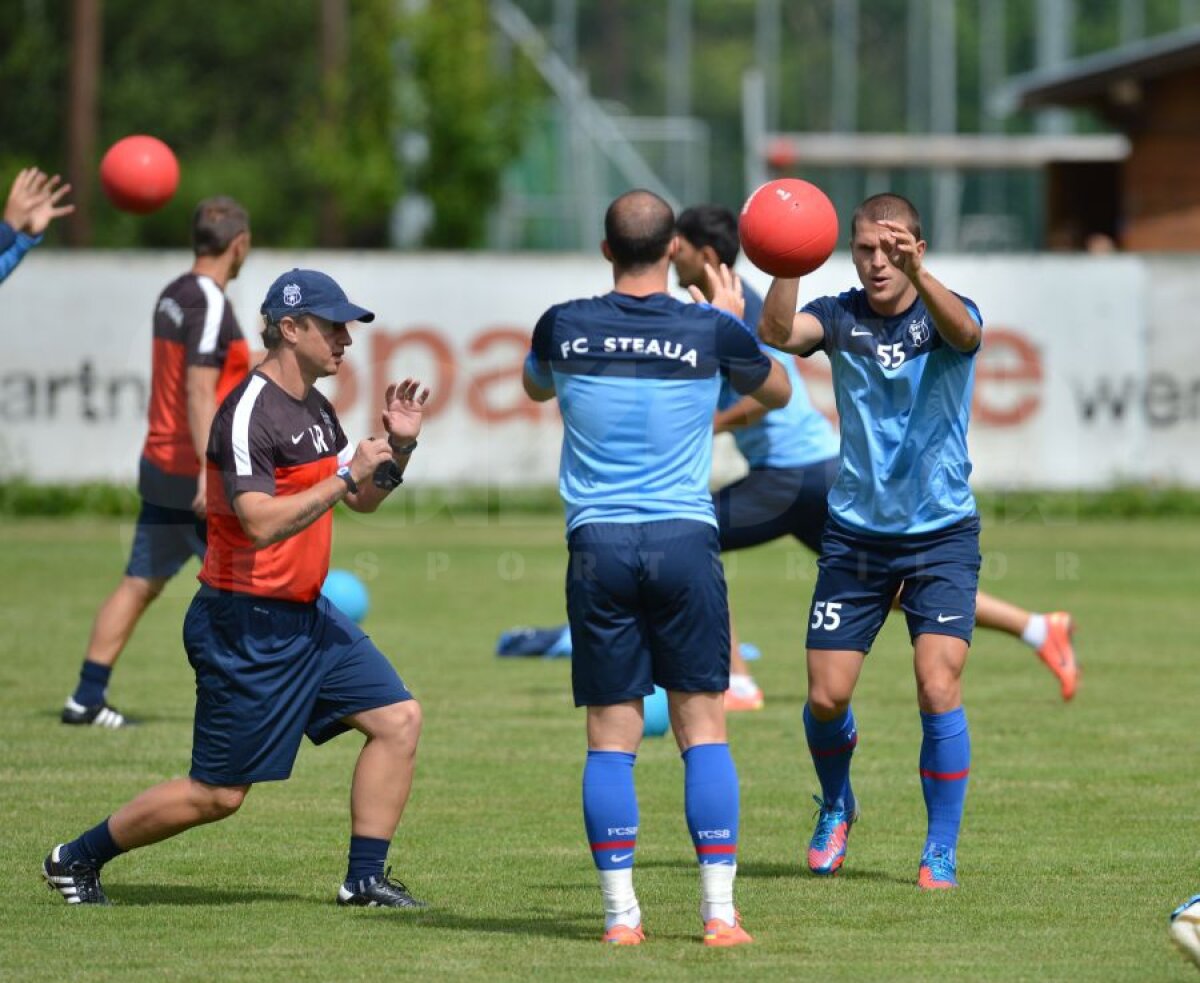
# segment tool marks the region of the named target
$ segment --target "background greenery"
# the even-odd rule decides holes
[[[135,219],[97,202],[94,241],[101,246],[177,246],[193,201],[210,193],[231,193],[250,206],[258,241],[271,247],[388,245],[392,208],[404,195],[428,199],[434,217],[423,243],[440,248],[480,247],[505,174],[518,161],[523,194],[539,197],[548,224],[570,221],[573,190],[558,161],[558,137],[543,132],[550,92],[491,23],[488,0],[349,1],[348,55],[343,76],[321,80],[319,0],[209,0],[205,3],[152,0],[101,0],[104,19],[97,158],[109,144],[128,133],[150,132],[168,141],[184,162],[181,190],[172,203],[154,215]],[[65,168],[71,3],[54,0],[0,0],[0,177],[34,161],[48,169]],[[712,200],[738,207],[745,198],[741,77],[755,63],[756,0],[691,0],[690,112],[708,127]],[[669,4],[610,0],[577,0],[575,64],[589,91],[617,115],[660,116],[667,112]],[[909,65],[909,0],[859,2],[858,131],[928,130],[928,97],[914,97],[915,86],[928,87],[928,64]],[[788,132],[833,130],[832,51],[834,0],[779,4],[779,128]],[[979,0],[936,0],[931,11],[955,5],[958,129],[973,133],[982,127],[989,94],[980,87],[980,53],[998,45],[1006,74],[1026,73],[1036,65],[1038,0],[1003,0],[1003,42],[982,35]],[[963,213],[996,210],[996,195],[1026,224],[1026,241],[1037,244],[1040,191],[1036,174],[969,174],[964,187]],[[1124,0],[1074,0],[1074,56],[1082,56],[1118,45]],[[1188,15],[1179,0],[1135,0],[1144,11],[1144,32],[1148,37],[1178,28]],[[803,176],[829,187],[840,210],[851,208],[864,189],[843,174],[807,171]],[[554,36],[557,0],[516,0],[547,38]],[[918,201],[929,200],[929,175],[921,170],[890,174],[891,186]],[[1034,123],[1029,113],[1002,120],[1004,130],[1027,131]],[[552,248],[561,241],[544,229],[535,245]],[[340,222],[324,228],[317,217],[330,207]],[[1095,130],[1098,121],[1077,114],[1077,127]]]
[[[599,897],[578,811],[584,722],[570,703],[567,661],[494,657],[497,632],[514,624],[562,620],[562,520],[514,513],[426,514],[402,500],[376,517],[338,516],[334,562],[363,576],[373,596],[365,626],[423,701],[426,721],[414,794],[391,856],[398,875],[434,906],[422,915],[340,910],[331,901],[345,861],[348,782],[358,742],[351,736],[302,753],[292,781],[255,788],[238,816],[119,859],[105,873],[111,909],[69,909],[38,881],[43,854],[151,783],[187,772],[193,683],[180,643],[180,624],[194,585],[189,567],[141,624],[113,679],[112,700],[146,722],[138,729],[108,734],[64,729],[56,714],[70,689],[95,607],[120,575],[132,526],[128,519],[0,519],[6,561],[0,583],[0,979],[29,982],[63,970],[88,980],[372,980],[391,975],[432,979],[960,981],[1189,981],[1196,973],[1168,946],[1165,916],[1199,887],[1194,740],[1200,700],[1194,669],[1200,528],[1193,520],[1047,522],[1035,517],[986,525],[984,586],[1021,604],[1074,610],[1084,679],[1074,703],[1062,705],[1055,680],[1019,641],[979,632],[965,682],[975,755],[960,857],[961,890],[924,896],[913,887],[925,816],[916,771],[919,732],[903,621],[894,618],[871,657],[855,701],[862,736],[854,770],[864,813],[843,874],[831,881],[812,879],[801,868],[816,786],[803,745],[802,623],[812,585],[812,556],[783,542],[732,557],[728,579],[742,634],[766,653],[754,669],[768,696],[765,710],[731,719],[731,737],[744,791],[738,899],[756,945],[712,952],[700,945],[695,864],[682,816],[682,768],[668,738],[647,741],[637,766],[642,822],[636,878],[650,938],[637,950],[601,946]]]
[[[165,208],[149,216],[127,216],[107,206],[97,192],[96,245],[177,247],[196,199],[216,193],[231,194],[249,207],[257,241],[277,247],[325,245],[380,246],[387,244],[392,207],[405,190],[433,195],[437,211],[430,244],[478,245],[501,169],[515,153],[533,90],[529,66],[491,58],[487,0],[442,0],[406,14],[395,0],[354,0],[350,3],[345,74],[323,81],[319,61],[319,4],[286,0],[212,0],[204,4],[103,0],[103,39],[97,159],[112,142],[130,133],[149,132],[167,142],[183,162],[180,190]],[[0,133],[0,176],[35,161],[45,169],[65,170],[71,3],[0,0]],[[402,129],[428,127],[428,155],[402,166],[395,148]],[[332,199],[346,233],[336,242],[319,235],[319,201]]]

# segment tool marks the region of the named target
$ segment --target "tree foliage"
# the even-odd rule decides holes
[[[101,154],[113,141],[132,133],[151,133],[168,142],[181,161],[181,185],[173,201],[157,214],[133,217],[112,209],[96,187],[94,221],[97,246],[184,246],[189,213],[198,198],[217,193],[234,195],[250,208],[256,242],[281,248],[321,245],[321,202],[332,201],[342,231],[334,245],[386,246],[391,210],[406,182],[427,194],[436,209],[430,239],[447,248],[477,245],[481,219],[495,199],[499,172],[519,146],[523,110],[515,101],[531,88],[506,84],[489,61],[488,0],[440,0],[406,23],[395,0],[354,0],[349,4],[348,49],[344,72],[329,81],[320,73],[320,0],[208,0],[204,4],[135,0],[103,0],[103,43],[95,174]],[[71,4],[57,0],[0,0],[0,133],[0,183],[28,162],[63,172],[66,166]],[[420,55],[415,83],[426,105],[432,155],[427,170],[406,176],[396,158],[396,133],[403,124],[398,103],[397,53],[408,31]]]
[[[538,91],[530,66],[523,59],[505,61],[490,22],[488,4],[479,0],[438,0],[408,18],[405,34],[411,39],[410,54],[412,77],[419,95],[411,104],[408,126],[423,135],[429,152],[425,161],[414,161],[408,172],[413,188],[432,202],[437,220],[426,238],[427,245],[450,248],[482,245],[489,207],[497,200],[503,169],[517,156],[530,120],[530,109]]]

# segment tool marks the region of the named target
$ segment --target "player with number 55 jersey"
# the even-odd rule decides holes
[[[956,852],[970,763],[970,745],[959,685],[974,627],[979,565],[979,521],[970,487],[967,437],[976,355],[982,340],[982,319],[976,304],[944,287],[923,265],[926,248],[916,207],[897,194],[871,196],[856,209],[852,221],[852,256],[862,288],[812,301],[797,311],[799,280],[775,279],[767,295],[759,330],[764,343],[805,357],[823,349],[830,359],[841,432],[840,467],[829,497],[829,518],[823,540],[807,635],[809,690],[804,715],[808,744],[822,789],[818,822],[807,853],[814,874],[836,874],[859,809],[850,782],[850,763],[858,740],[851,699],[861,668],[897,594],[912,638],[923,738],[919,769],[928,813],[927,835],[918,868],[918,884],[925,889],[957,886]]]

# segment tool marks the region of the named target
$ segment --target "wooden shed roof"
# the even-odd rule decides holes
[[[996,97],[996,108],[1001,112],[1057,106],[1073,106],[1122,101],[1122,89],[1138,83],[1200,66],[1200,24],[1127,44],[1065,63],[1052,69],[1043,69],[1011,77]]]

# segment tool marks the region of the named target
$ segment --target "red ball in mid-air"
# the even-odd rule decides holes
[[[742,249],[753,264],[770,275],[787,278],[803,276],[820,267],[829,257],[836,246],[838,235],[838,219],[831,201],[821,190],[811,183],[796,178],[784,178],[767,182],[755,190],[744,204],[739,221],[739,235]]]
[[[100,177],[105,194],[117,208],[139,214],[154,212],[168,202],[175,192],[179,181],[179,166],[175,155],[165,143],[154,137],[146,135],[134,135],[123,138],[112,145],[105,154],[100,165]]]

